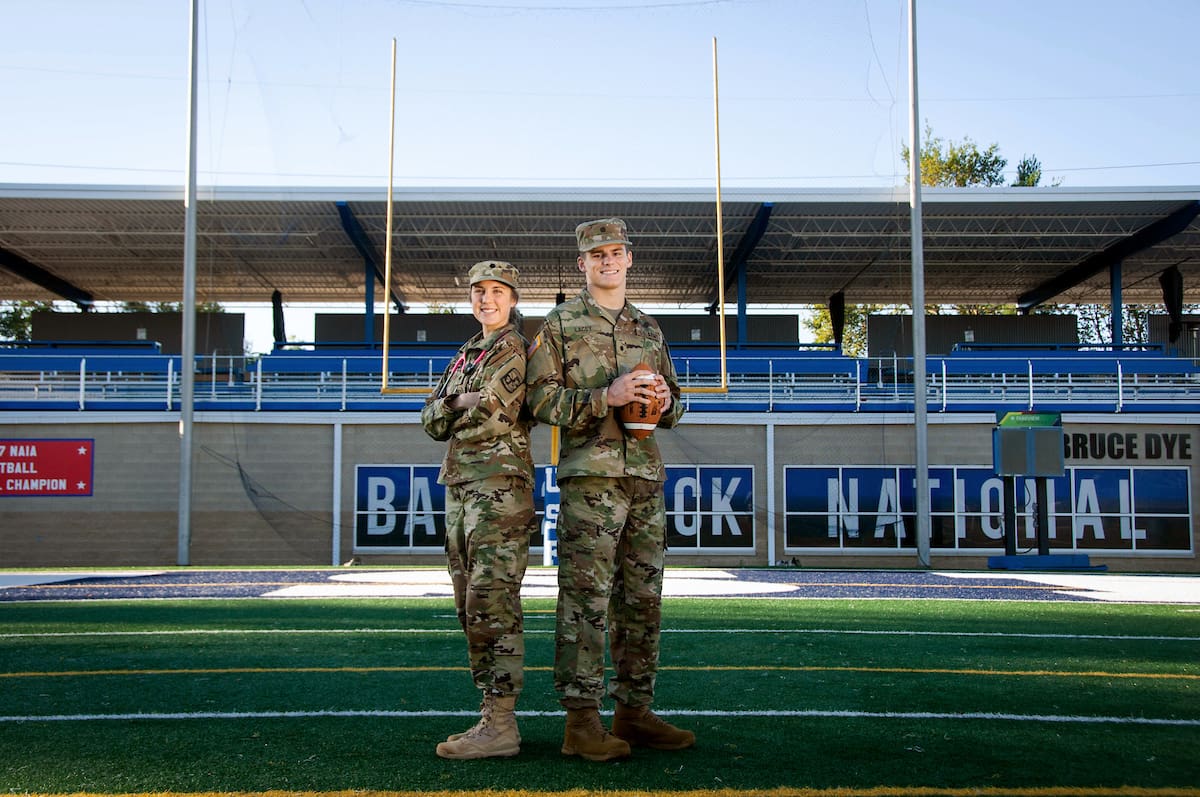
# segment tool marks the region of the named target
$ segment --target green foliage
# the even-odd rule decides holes
[[[1079,342],[1090,344],[1107,344],[1112,342],[1111,313],[1108,305],[1089,303],[1085,304],[1064,304],[1044,305],[1034,309],[1034,313],[1070,313],[1076,316]],[[1125,304],[1122,310],[1122,335],[1124,343],[1145,343],[1150,341],[1150,316],[1163,311],[1160,305]],[[1200,312],[1200,304],[1184,304],[1183,309],[1184,315]]]
[[[1090,304],[1068,305],[1076,315],[1080,343],[1112,343],[1112,316],[1108,305]],[[1123,305],[1122,324],[1122,335],[1125,343],[1140,343],[1147,342],[1149,337],[1149,316],[1154,308],[1148,305],[1131,305]]]
[[[1018,163],[1016,180],[1013,184],[1013,186],[1033,187],[1038,185],[1041,179],[1042,173],[1041,164],[1037,156],[1027,155]]]
[[[985,186],[989,187],[1002,186],[1004,182],[1003,172],[1008,162],[999,152],[998,144],[993,143],[983,150],[968,136],[960,142],[948,141],[934,134],[930,125],[926,124],[920,164],[922,185],[952,187]],[[1025,155],[1018,164],[1016,180],[1011,185],[1015,187],[1033,187],[1039,185],[1042,177],[1042,165],[1036,155]],[[910,162],[910,147],[902,144],[901,157],[907,166]],[[1052,184],[1058,186],[1061,180]]]
[[[964,137],[961,142],[947,141],[935,135],[927,122],[925,130],[925,139],[922,144],[920,165],[922,185],[955,187],[1004,185],[1003,172],[1008,161],[999,154],[998,145],[994,143],[983,151],[970,137]],[[910,163],[910,148],[902,144],[901,156],[906,164]]]
[[[182,302],[143,302],[132,301],[119,303],[120,312],[140,312],[159,313],[182,312]],[[197,302],[196,307],[196,313],[224,313],[225,311],[221,304],[217,302]]]
[[[1000,186],[1004,184],[1003,172],[1008,160],[1000,155],[998,144],[994,143],[982,150],[970,137],[964,137],[961,142],[948,141],[935,134],[927,122],[921,154],[921,181],[923,185],[963,187],[972,186]],[[952,305],[934,305],[926,308],[928,314],[994,315],[1014,315],[1017,311],[1014,304],[965,303]],[[1041,179],[1042,169],[1039,158],[1026,154],[1018,164],[1016,186],[1037,186]],[[909,164],[911,152],[907,144],[901,147],[901,156],[905,163]],[[851,313],[847,309],[847,328]]]
[[[867,317],[874,313],[903,311],[891,305],[872,304],[846,305],[842,350],[847,356],[862,357],[867,355]],[[812,333],[814,342],[821,343],[834,343],[835,339],[832,321],[827,305],[814,306],[809,314],[802,319],[802,324]]]
[[[1042,173],[1042,166],[1040,161],[1035,155],[1025,155],[1018,164],[1016,180],[1012,183],[1012,187],[1032,187],[1037,186],[1041,183]],[[1050,187],[1056,187],[1062,185],[1062,178],[1057,178],[1049,183]]]
[[[988,304],[954,304],[946,307],[947,312],[938,314],[945,314],[975,316],[986,315],[990,316],[999,315],[1017,315],[1017,308],[1015,304]]]
[[[868,351],[867,328],[867,317],[873,314],[898,314],[910,312],[910,306],[903,305],[863,304],[846,307],[843,341],[843,352],[848,356],[865,357]],[[927,305],[926,310],[927,315],[1015,315],[1017,311],[1015,304],[957,304],[953,305]],[[802,319],[803,325],[812,333],[814,341],[820,343],[834,343],[832,321],[827,306],[814,306],[806,317]]]
[[[1072,314],[1076,316],[1079,342],[1087,344],[1106,344],[1111,342],[1111,315],[1107,304],[1043,304],[1031,310],[1035,314]],[[903,305],[866,304],[846,307],[843,349],[848,356],[862,357],[867,355],[867,317],[872,314],[909,313],[910,307]],[[1157,309],[1154,305],[1124,305],[1123,322],[1123,340],[1127,343],[1143,343],[1149,341],[1149,316]],[[926,315],[1015,315],[1019,312],[1014,304],[954,304],[950,305],[930,305],[926,307]],[[820,343],[830,343],[834,340],[831,320],[827,306],[816,306],[802,322],[813,335],[813,341]],[[1185,306],[1185,312],[1200,312],[1200,305]]]
[[[0,340],[13,340],[17,341],[30,340],[32,336],[32,316],[35,311],[53,309],[53,305],[48,302],[24,301],[13,301],[11,302],[0,302]]]

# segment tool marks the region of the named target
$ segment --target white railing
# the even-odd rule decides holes
[[[997,408],[1041,409],[1074,408],[1120,413],[1132,409],[1173,409],[1200,405],[1200,369],[1194,361],[1163,357],[1130,359],[1069,357],[1037,358],[930,358],[926,388],[929,405],[943,412]],[[196,406],[262,410],[308,408],[322,410],[417,408],[436,383],[446,363],[431,356],[389,359],[389,387],[408,388],[412,393],[381,395],[380,358],[290,355],[285,363],[210,355],[196,358]],[[720,385],[720,374],[697,357],[675,357],[684,398],[689,407],[776,412],[831,409],[851,412],[910,409],[914,398],[910,361],[895,357],[864,359],[795,356],[760,359],[741,368],[737,358],[729,358],[728,391],[711,392]],[[55,360],[50,356],[0,355],[0,408],[47,407],[92,410],[139,408],[179,409],[180,378],[175,357],[122,358],[96,355]]]

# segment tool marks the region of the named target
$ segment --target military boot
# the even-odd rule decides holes
[[[467,731],[450,734],[445,741],[456,741],[469,733],[478,729],[488,721],[492,711],[493,701],[496,695],[491,693],[485,692],[481,700],[480,709],[480,718],[474,726]]]
[[[519,753],[521,740],[514,712],[517,696],[486,695],[481,710],[481,719],[474,727],[461,734],[456,734],[436,746],[438,757],[457,760],[515,756]]]
[[[563,742],[561,753],[565,755],[577,755],[589,761],[604,761],[628,757],[631,751],[628,743],[612,735],[601,723],[598,708],[586,708],[584,709],[568,709]]]
[[[677,728],[664,721],[646,706],[628,706],[618,702],[616,706],[612,730],[613,734],[628,742],[632,746],[642,746],[662,750],[678,750],[694,746],[695,736],[693,732]]]

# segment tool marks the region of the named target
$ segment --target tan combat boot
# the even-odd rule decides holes
[[[612,735],[602,724],[597,708],[586,708],[582,709],[568,709],[563,744],[560,752],[565,755],[577,755],[589,761],[605,761],[628,757],[631,751],[628,743]]]
[[[474,726],[467,731],[450,734],[446,740],[452,742],[462,738],[469,733],[476,730],[489,721],[489,718],[492,711],[493,701],[496,696],[495,694],[485,692],[481,700],[480,709],[480,718]]]
[[[444,742],[438,744],[436,750],[438,757],[457,760],[515,756],[519,753],[521,740],[514,712],[517,696],[486,695],[481,709],[481,719],[474,727],[461,734],[455,734]]]
[[[628,706],[618,702],[616,706],[612,730],[613,734],[628,742],[632,746],[642,746],[662,750],[678,750],[694,746],[696,736],[693,732],[677,728],[664,721],[646,706]]]

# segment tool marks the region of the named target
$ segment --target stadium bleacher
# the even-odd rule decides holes
[[[1194,360],[1167,356],[1160,345],[1148,344],[1097,347],[1077,344],[1014,345],[974,343],[957,346],[948,356],[927,358],[929,407],[936,411],[1031,409],[1119,412],[1135,407],[1144,411],[1177,410],[1200,403],[1200,368]],[[282,344],[257,358],[198,356],[195,363],[197,408],[275,410],[418,409],[458,347],[454,344],[396,344],[389,348],[388,385],[410,390],[406,395],[381,395],[382,347],[378,344],[326,342]],[[673,347],[673,357],[689,410],[737,412],[904,411],[912,408],[913,390],[910,361],[903,357],[854,358],[822,345],[746,346],[726,349],[727,389],[722,392],[720,348],[684,344]],[[180,357],[162,354],[154,341],[25,341],[0,344],[0,407],[11,409],[170,409],[179,407]]]
[[[158,343],[151,341],[16,341],[0,344],[0,406],[12,409],[122,409],[171,408],[173,397],[177,406],[180,357],[162,354]]]

